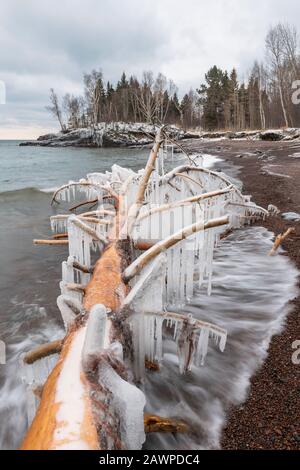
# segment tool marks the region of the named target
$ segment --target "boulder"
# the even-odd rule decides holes
[[[270,130],[268,131],[264,131],[260,133],[260,139],[264,141],[278,141],[283,140],[284,136],[283,131],[279,130],[279,131]]]

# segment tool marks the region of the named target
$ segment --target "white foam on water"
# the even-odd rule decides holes
[[[51,187],[47,188],[35,188],[39,191],[44,193],[51,194],[55,193],[59,188],[60,187]]]
[[[291,261],[284,256],[268,257],[267,255],[272,245],[272,233],[263,228],[248,228],[236,232],[221,243],[215,254],[212,297],[198,292],[189,306],[185,308],[186,313],[192,313],[197,319],[214,323],[228,331],[228,338],[225,352],[221,353],[213,345],[209,345],[209,352],[204,368],[193,367],[191,372],[184,376],[180,376],[175,342],[165,339],[163,346],[164,360],[159,373],[147,374],[144,390],[147,400],[147,412],[163,416],[186,420],[192,432],[185,434],[156,434],[148,435],[145,447],[149,449],[203,449],[219,448],[221,432],[226,420],[226,411],[230,405],[238,405],[246,400],[249,389],[250,379],[265,359],[270,341],[273,335],[280,332],[288,311],[287,302],[298,294],[296,287],[298,272]]]
[[[32,409],[34,414],[36,406],[33,393],[29,391],[28,382],[33,386],[44,383],[47,376],[50,371],[48,366],[52,367],[54,363],[50,363],[52,359],[38,361],[32,366],[24,366],[21,357],[23,353],[29,351],[42,344],[63,337],[63,330],[49,317],[46,309],[36,304],[26,304],[23,302],[19,302],[17,298],[13,298],[12,302],[19,313],[14,316],[14,321],[10,325],[9,336],[14,338],[14,342],[10,341],[6,349],[8,359],[6,364],[0,366],[1,379],[0,394],[0,449],[14,449],[19,447],[29,423],[33,416],[28,406],[28,398],[32,403]],[[31,334],[24,333],[30,324],[32,325]],[[36,324],[40,325],[39,331],[36,328]]]
[[[212,169],[216,163],[217,163],[223,160],[222,158],[214,156],[215,155],[206,154],[202,154],[203,162],[203,167],[207,169]]]

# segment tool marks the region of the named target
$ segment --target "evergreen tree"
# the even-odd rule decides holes
[[[200,103],[203,107],[203,122],[205,127],[210,130],[219,129],[224,126],[224,104],[226,95],[225,91],[227,84],[226,77],[222,70],[215,66],[209,70],[205,76],[206,84],[202,84],[197,92],[200,96]]]

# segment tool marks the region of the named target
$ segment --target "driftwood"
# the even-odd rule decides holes
[[[164,418],[148,414],[145,414],[144,418],[145,432],[148,433],[160,432],[169,433],[184,433],[188,432],[188,428],[187,424],[182,421],[177,420],[168,418]]]
[[[50,240],[34,239],[33,242],[33,244],[38,245],[68,245],[69,243],[69,241],[67,240]]]
[[[279,234],[276,238],[273,246],[270,252],[269,251],[269,256],[274,256],[279,248],[286,239],[291,235],[295,233],[295,228],[290,228],[283,234]]]
[[[63,239],[68,238],[68,234],[66,233],[62,233],[60,234],[56,234],[52,235],[52,238],[55,240]]]

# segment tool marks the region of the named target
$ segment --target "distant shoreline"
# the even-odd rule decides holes
[[[21,140],[19,146],[75,147],[91,148],[112,147],[144,147],[150,145],[154,140],[156,131],[158,126],[144,123],[102,123],[94,128],[83,128],[71,130],[54,134],[48,134],[40,136],[37,140]],[[300,139],[300,128],[281,129],[233,131],[214,131],[210,132],[202,131],[185,131],[177,126],[171,125],[167,127],[169,133],[173,140],[197,139],[222,140],[220,139],[239,140],[285,141],[288,141]]]

